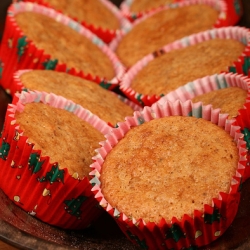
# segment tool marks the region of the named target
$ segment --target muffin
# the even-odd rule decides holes
[[[212,2],[209,4],[205,1],[200,1],[196,3],[189,1],[185,1],[171,5],[167,5],[161,8],[159,8],[137,20],[132,26],[130,30],[124,30],[124,35],[119,36],[111,42],[110,46],[116,53],[123,64],[128,68],[135,64],[139,60],[148,54],[153,52],[170,43],[189,35],[210,29],[214,27],[219,27],[224,25],[222,20],[226,19],[226,15],[224,2]]]
[[[5,31],[3,35],[3,41],[0,53],[0,57],[4,65],[2,76],[2,82],[5,89],[8,87],[9,77],[15,70],[22,69],[49,69],[53,70],[61,65],[66,64],[67,71],[73,68],[78,72],[82,71],[84,75],[91,75],[96,78],[100,78],[102,81],[112,83],[113,87],[117,84],[119,79],[123,73],[124,68],[115,55],[104,42],[88,30],[71,19],[52,9],[39,5],[31,3],[20,2],[13,4],[9,7]]]
[[[247,29],[238,27],[227,27],[225,28],[218,28],[195,34],[165,46],[156,52],[148,55],[138,62],[129,70],[125,74],[120,85],[121,91],[132,100],[143,105],[150,105],[168,93],[186,84],[204,76],[232,70],[238,72],[231,67],[239,58],[247,56],[243,53],[249,49],[249,32]]]
[[[15,74],[13,87],[15,91],[28,90],[36,90],[42,92],[53,93],[64,97],[76,103],[89,110],[100,118],[113,126],[119,121],[123,121],[125,117],[133,114],[134,110],[139,110],[141,107],[110,91],[105,89],[93,82],[75,75],[63,72],[36,70],[21,70]]]
[[[111,131],[96,157],[97,161],[90,166],[94,169],[91,173],[94,177],[91,181],[94,186],[92,190],[100,204],[115,220],[127,237],[133,242],[148,249],[175,249],[194,248],[208,244],[222,235],[232,222],[238,208],[240,178],[244,176],[247,167],[245,158],[242,162],[242,167],[238,166],[239,161],[246,156],[246,146],[239,129],[222,114],[214,113],[211,109],[206,111],[211,117],[206,119],[195,117],[193,112],[187,118],[185,105],[167,102],[161,106],[147,107],[141,112],[136,112],[133,117],[127,117],[126,122],[120,123],[118,128]],[[230,136],[229,131],[234,131]]]
[[[116,33],[119,33],[119,29],[127,23],[128,21],[122,14],[118,8],[110,1],[106,0],[88,0],[83,1],[79,0],[72,1],[62,0],[64,1],[54,0],[50,1],[46,0],[31,0],[31,2],[35,2],[55,9],[72,18],[77,20],[84,26],[89,29],[103,40],[104,42],[109,43],[116,35]]]
[[[121,8],[121,12],[126,16],[130,17],[132,21],[133,20],[152,10],[161,6],[169,4],[173,4],[176,2],[181,2],[184,0],[159,0],[155,1],[145,0],[123,0],[120,7]],[[225,4],[227,5],[227,9],[228,17],[227,21],[228,25],[233,25],[237,23],[240,19],[243,13],[243,9],[242,2],[241,0],[237,1],[231,0],[226,0]]]
[[[176,89],[160,99],[157,103],[161,105],[167,101],[174,102],[178,101],[185,102],[189,100],[193,102],[197,110],[202,110],[205,106],[210,105],[214,110],[219,109],[221,113],[228,114],[228,119],[233,119],[237,117],[240,109],[243,109],[245,104],[249,102],[249,79],[239,74],[227,73],[223,73],[204,77],[188,83],[185,85]]]
[[[89,166],[92,162],[92,157],[95,153],[94,149],[98,146],[100,141],[104,140],[104,135],[110,131],[110,127],[104,122],[87,110],[67,99],[43,92],[23,92],[14,98],[13,104],[8,107],[1,139],[1,173],[0,177],[1,181],[1,188],[12,201],[28,213],[33,216],[49,224],[63,228],[74,229],[86,228],[103,213],[100,209],[91,192],[91,186],[89,182]]]

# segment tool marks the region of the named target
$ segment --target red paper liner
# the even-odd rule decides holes
[[[54,10],[38,4],[27,2],[21,2],[10,5],[7,15],[2,41],[0,53],[0,68],[2,73],[0,75],[0,81],[4,89],[8,92],[10,92],[11,84],[11,79],[15,71],[21,69],[47,69],[52,70],[56,69],[67,72],[67,71],[74,70],[67,67],[67,63],[58,63],[57,59],[46,53],[46,51],[37,48],[33,41],[29,40],[15,22],[15,14],[26,11],[32,11],[43,14],[55,19],[65,25],[67,25],[88,39],[98,47],[99,47],[106,56],[108,56],[113,66],[115,73],[115,77],[112,79],[108,79],[104,76],[96,76],[84,73],[84,71],[77,72],[88,79],[99,82],[108,89],[112,89],[116,87],[124,73],[125,68],[114,53],[109,48],[104,42],[90,31],[72,19]]]
[[[221,22],[225,23],[225,26],[235,25],[240,19],[243,13],[243,8],[242,1],[240,0],[223,0],[226,5],[225,16],[227,17]],[[134,1],[138,1],[140,0],[125,0],[121,3],[120,7],[122,14],[128,19],[132,22],[151,13],[156,11],[161,8],[165,8],[164,7],[164,5],[161,6],[147,10],[138,12],[133,12],[130,7],[133,2]],[[176,3],[180,2],[184,2],[187,0],[173,0],[173,2],[169,4],[166,4],[165,6],[175,6]],[[206,1],[207,4],[210,1]]]
[[[28,142],[28,137],[24,136],[15,120],[15,111],[22,111],[26,103],[41,102],[54,107],[68,110],[87,122],[104,134],[110,132],[110,127],[104,122],[87,110],[67,99],[50,94],[39,92],[23,92],[14,97],[13,102],[8,107],[5,119],[4,127],[1,138],[0,159],[1,164],[0,187],[13,202],[31,215],[45,222],[55,226],[68,229],[80,229],[88,227],[92,222],[102,214],[102,211],[95,200],[91,190],[92,187],[87,177],[80,179],[77,173],[70,175],[67,169],[59,169],[57,161],[54,163],[50,162],[50,157],[43,155],[41,150],[33,150],[34,144]]]
[[[11,86],[12,88],[10,89],[12,89],[11,93],[15,94],[15,93],[23,91],[30,91],[24,87],[20,78],[22,74],[28,72],[32,70],[20,70],[14,73],[13,82]],[[142,108],[140,106],[126,98],[122,96],[110,91],[110,93],[114,94],[114,98],[118,98],[123,102],[129,106],[135,111],[140,111]],[[79,77],[83,79],[90,80],[73,70],[65,73],[72,75],[73,76]],[[112,122],[106,122],[112,127],[116,126],[114,125],[116,124],[112,124]],[[62,72],[59,70],[54,70],[57,72]],[[99,84],[101,83],[96,82],[95,83]],[[94,92],[93,95],[95,94]],[[103,85],[99,85],[101,86]]]
[[[140,70],[147,66],[149,62],[172,50],[178,49],[186,47],[200,43],[204,41],[211,40],[217,38],[224,39],[228,39],[230,38],[241,42],[246,45],[246,47],[242,54],[239,56],[238,60],[233,63],[233,65],[228,65],[228,72],[243,74],[247,75],[249,71],[250,63],[249,55],[250,57],[250,32],[247,28],[241,27],[235,27],[231,26],[233,27],[228,27],[213,29],[202,32],[189,36],[166,45],[157,51],[147,55],[140,60],[127,71],[124,75],[120,83],[120,89],[129,99],[138,104],[142,106],[149,106],[163,98],[164,94],[160,95],[146,95],[138,92],[131,88],[131,84],[133,80]]]
[[[102,147],[96,151],[99,153],[94,157],[95,161],[91,166],[93,170],[90,174],[94,178],[90,181],[94,186],[92,190],[95,194],[95,197],[103,208],[114,218],[118,225],[128,238],[129,240],[145,249],[179,249],[194,248],[209,244],[223,234],[232,222],[237,212],[240,196],[240,191],[241,183],[249,166],[247,166],[246,154],[246,143],[243,139],[243,135],[240,130],[240,127],[234,124],[234,122],[226,119],[227,115],[222,114],[207,107],[203,112],[206,119],[224,128],[234,139],[237,144],[239,152],[239,161],[235,176],[232,177],[231,185],[229,193],[220,192],[217,199],[215,196],[212,200],[212,206],[204,204],[204,212],[195,210],[192,217],[186,215],[180,220],[173,217],[169,224],[170,218],[164,218],[158,223],[151,222],[147,223],[142,219],[137,220],[128,216],[110,205],[105,198],[102,192],[100,179],[102,165],[107,155],[132,127],[140,125],[141,123],[162,117],[176,115],[186,116],[186,106],[195,108],[191,102],[188,101],[184,103],[178,102],[175,103],[167,102],[162,106],[157,104],[153,107],[145,107],[142,112],[135,112],[134,117],[127,117],[125,122],[119,123],[119,127],[112,130],[110,134],[106,135],[107,140],[102,143]],[[190,114],[188,115],[195,116],[195,112]],[[217,219],[210,221],[212,217]]]
[[[188,83],[185,85],[180,87],[173,91],[172,91],[160,99],[157,103],[153,104],[154,105],[158,104],[163,105],[166,101],[173,102],[178,101],[184,102],[193,98],[197,96],[202,95],[209,92],[225,88],[232,87],[237,87],[246,90],[247,94],[247,97],[244,105],[250,101],[250,79],[246,76],[240,74],[228,73],[220,73],[222,74],[217,74],[201,78]],[[196,103],[196,108],[203,106],[202,102]]]
[[[109,29],[105,29],[101,27],[98,27],[93,24],[87,22],[83,20],[80,20],[74,16],[69,17],[79,22],[85,27],[102,39],[107,44],[111,42],[116,36],[120,31],[119,29],[115,30]],[[113,14],[119,21],[121,27],[126,27],[124,26],[130,25],[130,23],[127,18],[124,17],[119,8],[110,1],[104,0],[99,0],[104,6],[106,8],[110,10]],[[50,5],[49,1],[43,0],[22,0],[25,2],[30,2],[37,3],[44,6],[55,9],[51,5]],[[64,14],[64,12],[60,9],[56,9],[56,10]]]

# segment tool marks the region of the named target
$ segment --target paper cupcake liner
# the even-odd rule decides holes
[[[248,59],[250,55],[250,33],[248,29],[241,27],[226,27],[222,28],[213,29],[198,33],[173,42],[150,54],[149,54],[140,60],[127,71],[124,75],[120,84],[120,90],[130,99],[140,105],[145,106],[150,106],[164,96],[164,92],[162,95],[144,95],[135,91],[135,90],[131,88],[131,84],[133,80],[139,72],[141,70],[146,67],[148,63],[165,53],[167,53],[172,50],[183,48],[200,43],[204,41],[211,40],[216,38],[227,39],[233,39],[243,43],[246,47],[243,53],[239,56],[238,61],[235,61],[232,66],[228,65],[228,71],[241,74],[245,73],[247,74],[250,64]],[[242,64],[243,61],[246,64]],[[242,70],[245,69],[245,71]]]
[[[15,15],[21,12],[30,11],[36,12],[48,16],[73,29],[88,39],[98,47],[99,47],[104,54],[108,56],[113,66],[115,73],[115,77],[112,79],[106,79],[105,76],[94,76],[90,74],[87,74],[82,71],[81,72],[84,76],[100,82],[108,88],[113,89],[119,82],[124,72],[124,67],[117,57],[102,40],[95,35],[90,31],[72,19],[52,9],[40,5],[27,2],[19,2],[11,5],[8,10],[0,53],[0,65],[1,69],[0,80],[4,89],[8,92],[11,87],[10,84],[13,73],[17,70],[22,69],[46,69],[50,70],[59,69],[67,71],[71,69],[67,67],[67,63],[59,63],[57,59],[48,54],[44,51],[36,47],[32,40],[31,42],[15,23]]]
[[[95,34],[100,38],[107,44],[111,42],[116,36],[120,31],[119,29],[115,30],[109,29],[105,29],[101,27],[98,27],[94,25],[83,20],[79,20],[79,19],[73,16],[69,17],[79,22],[85,27]],[[104,0],[99,0],[104,6],[112,12],[119,22],[121,27],[125,27],[130,24],[129,20],[126,18],[124,16],[121,12],[119,8],[110,1]],[[25,2],[30,2],[37,3],[44,6],[55,9],[50,4],[49,1],[43,0],[22,0]],[[57,9],[56,10],[64,14],[63,10]]]
[[[147,19],[155,14],[164,10],[175,8],[198,4],[205,4],[210,6],[218,10],[219,11],[219,15],[217,20],[215,24],[214,23],[214,28],[218,28],[233,25],[230,20],[231,20],[235,19],[230,15],[233,15],[233,13],[229,13],[230,9],[228,6],[227,0],[191,0],[185,1],[187,0],[182,0],[182,1],[171,4],[165,5],[151,11],[142,15],[141,13],[138,17],[133,17],[137,19],[129,26],[127,24],[126,27],[122,27],[121,29],[121,33],[116,36],[109,45],[110,48],[114,51],[115,51],[119,43],[126,34],[130,32],[133,28],[133,27],[146,19]],[[240,8],[239,15],[238,20],[242,13],[242,9]],[[234,4],[236,5],[241,7],[241,4]],[[235,1],[238,3],[238,0]]]
[[[225,22],[226,26],[235,25],[240,19],[243,13],[243,9],[242,2],[241,0],[225,0],[223,1],[226,6],[225,13],[225,19],[223,16],[223,23]],[[121,3],[120,7],[122,14],[132,22],[140,18],[153,12],[158,11],[156,10],[164,7],[162,6],[161,6],[147,10],[138,12],[135,12],[131,11],[131,6],[134,0],[125,0]],[[165,4],[167,5],[174,6],[179,3],[187,1],[185,0],[172,0],[174,1],[170,4]],[[206,1],[207,4],[212,3],[212,1]],[[139,1],[140,0],[135,0],[135,1]]]
[[[246,76],[240,74],[228,73],[220,73],[222,74],[217,74],[201,78],[188,83],[167,94],[159,100],[159,101],[152,105],[153,106],[157,104],[163,105],[166,101],[173,102],[178,101],[184,102],[191,99],[195,97],[212,91],[230,87],[238,87],[247,91],[247,97],[245,103],[250,102],[250,79]],[[203,106],[201,101],[195,105]]]
[[[20,78],[22,74],[28,72],[32,70],[19,70],[14,73],[14,74],[12,86],[12,90],[13,96],[16,92],[17,93],[24,91],[30,91],[24,87]],[[110,91],[113,95],[114,93],[115,98],[119,98],[119,99],[130,107],[135,111],[139,111],[142,109],[141,106],[140,106],[126,98],[114,92]],[[80,74],[75,71],[76,70],[72,70],[66,73],[71,75],[74,76],[82,78],[82,79],[91,80],[86,78]],[[110,122],[109,123],[108,121],[108,125],[112,127],[116,126]],[[102,86],[103,85],[97,82],[96,82],[94,83],[100,84],[101,88]],[[60,72],[62,71],[56,69],[55,71]],[[104,87],[106,90],[105,86]],[[94,92],[93,94],[95,94]],[[124,118],[125,120],[125,117]]]
[[[105,136],[107,139],[97,151],[97,156],[93,158],[95,161],[91,166],[93,170],[90,174],[94,177],[90,180],[94,186],[92,190],[95,194],[95,197],[99,203],[115,220],[121,229],[130,240],[144,249],[189,249],[209,244],[223,234],[232,222],[237,212],[240,196],[239,190],[247,168],[246,153],[247,155],[246,143],[243,139],[243,135],[240,130],[240,127],[235,125],[234,122],[226,119],[227,116],[209,108],[204,109],[204,117],[209,120],[225,129],[234,139],[237,144],[239,152],[239,160],[236,172],[232,179],[229,193],[220,192],[217,198],[212,198],[212,206],[204,204],[204,212],[195,210],[192,217],[185,214],[181,220],[174,218],[163,218],[159,223],[149,222],[147,223],[142,219],[137,220],[128,216],[109,204],[102,192],[100,179],[102,165],[107,155],[132,127],[137,126],[145,122],[162,117],[175,115],[186,116],[187,114],[186,107],[193,107],[190,116],[203,117],[203,113],[201,116],[196,116],[195,108],[191,102],[188,101],[184,103],[178,102],[175,103],[167,102],[162,106],[157,104],[153,107],[145,107],[142,112],[135,112],[134,117],[127,117],[125,122],[119,123],[119,127],[115,129],[109,134]],[[219,218],[214,220],[211,218]],[[166,222],[171,220],[171,223]]]
[[[92,187],[87,177],[80,179],[77,173],[69,174],[68,169],[59,169],[58,163],[51,163],[49,156],[43,155],[41,150],[33,150],[34,144],[28,142],[28,137],[24,136],[22,131],[16,123],[15,118],[15,111],[22,111],[26,103],[39,102],[61,109],[65,109],[73,113],[93,126],[103,134],[110,132],[110,127],[104,122],[87,110],[69,100],[55,95],[42,92],[23,92],[14,96],[13,103],[8,106],[5,119],[4,128],[1,137],[0,159],[1,163],[1,167],[0,184],[1,188],[14,203],[31,215],[45,222],[58,227],[70,229],[78,229],[88,227],[102,212],[91,191]]]

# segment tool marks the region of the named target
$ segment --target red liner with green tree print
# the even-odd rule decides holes
[[[94,177],[91,182],[94,186],[92,190],[95,194],[95,198],[98,200],[100,205],[114,218],[118,225],[128,238],[131,241],[139,246],[143,249],[191,249],[206,245],[215,240],[223,234],[232,222],[237,212],[240,196],[241,184],[247,170],[246,151],[246,143],[243,139],[243,135],[239,127],[233,121],[227,120],[227,116],[207,107],[201,112],[200,116],[196,116],[195,107],[190,101],[183,103],[178,101],[174,103],[167,102],[162,106],[157,104],[153,107],[145,107],[142,112],[135,112],[134,117],[127,117],[125,122],[119,123],[119,127],[112,130],[110,134],[106,136],[107,140],[103,143],[101,148],[97,150],[98,154],[95,158],[95,162],[91,166],[93,170],[90,174]],[[180,221],[176,217],[168,218],[162,218],[158,223],[152,222],[145,222],[142,218],[138,220],[119,211],[108,202],[102,192],[102,188],[100,178],[102,174],[102,164],[109,153],[132,127],[138,126],[145,122],[164,117],[173,115],[182,116],[194,116],[198,118],[206,117],[206,120],[211,121],[219,126],[230,134],[236,143],[238,148],[239,160],[235,175],[232,178],[229,193],[219,192],[217,199],[215,196],[211,202],[212,205],[205,204],[203,211],[195,210],[192,216],[185,214]],[[190,113],[190,108],[195,113]]]
[[[59,168],[59,163],[50,161],[50,156],[43,155],[43,151],[33,149],[34,144],[29,142],[29,138],[23,135],[23,132],[15,120],[15,111],[21,112],[26,104],[26,103],[39,102],[61,109],[65,109],[73,113],[93,126],[103,134],[110,132],[110,127],[104,122],[87,110],[67,99],[43,92],[23,92],[14,96],[13,103],[8,106],[3,131],[1,135],[0,146],[0,155],[1,169],[0,182],[1,188],[14,203],[31,215],[49,224],[63,228],[70,229],[77,229],[86,228],[102,214],[102,210],[95,200],[91,191],[92,187],[87,177],[80,179],[78,173],[70,174],[66,168],[63,169]]]
[[[40,48],[37,47],[35,43],[28,38],[18,26],[15,20],[15,15],[18,13],[28,11],[39,13],[54,19],[62,24],[71,28],[82,35],[84,39],[88,39],[100,49],[103,54],[108,57],[114,70],[114,75],[113,79],[108,79],[105,76],[105,72],[99,76],[84,72],[84,69],[80,69],[78,73],[89,79],[100,83],[108,89],[112,89],[117,86],[124,72],[124,67],[117,57],[104,42],[90,31],[72,19],[54,10],[38,4],[27,2],[18,2],[20,3],[15,3],[10,6],[7,13],[6,21],[0,52],[1,70],[0,81],[4,89],[8,92],[10,92],[11,84],[11,79],[15,71],[21,69],[43,69],[50,70],[59,69],[66,72],[72,70],[72,69],[67,66],[67,62],[59,62],[57,58],[53,58],[53,55],[50,55]]]
[[[118,29],[116,30],[99,27],[91,23],[86,22],[83,18],[83,21],[75,16],[69,16],[73,19],[79,22],[85,27],[102,39],[106,44],[110,43],[116,36],[121,31]],[[112,14],[119,22],[120,23],[120,27],[125,27],[129,25],[130,25],[130,23],[127,18],[124,17],[119,8],[110,1],[106,0],[99,0],[99,1],[103,6],[103,7],[109,9]],[[50,1],[44,0],[22,0],[25,2],[32,2],[40,4],[50,8],[54,8],[55,9],[53,6],[51,6]],[[56,10],[64,14],[65,14],[63,10],[61,9],[56,9]]]

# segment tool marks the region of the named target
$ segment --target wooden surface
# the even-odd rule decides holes
[[[0,241],[0,250],[16,250],[18,249],[7,244],[2,241]]]

